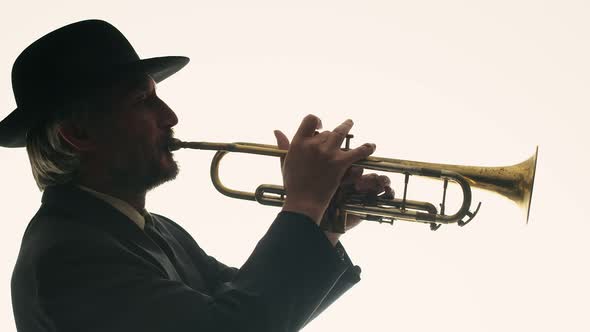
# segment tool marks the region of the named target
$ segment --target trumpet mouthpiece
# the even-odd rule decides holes
[[[170,152],[178,150],[183,147],[181,145],[182,141],[180,140],[175,138],[171,138],[168,144],[168,149]]]

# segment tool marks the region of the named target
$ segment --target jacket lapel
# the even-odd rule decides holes
[[[43,204],[52,209],[57,209],[65,212],[69,215],[73,215],[75,219],[82,223],[86,223],[89,227],[93,227],[101,229],[114,237],[130,250],[154,264],[168,279],[173,280],[182,281],[170,259],[160,247],[142,230],[130,219],[109,204],[99,199],[91,194],[72,185],[49,186],[44,192],[42,199]]]

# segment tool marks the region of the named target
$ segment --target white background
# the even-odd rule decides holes
[[[177,136],[186,140],[274,142],[273,129],[282,129],[291,137],[306,113],[319,115],[329,130],[348,117],[355,121],[353,145],[371,141],[377,144],[377,156],[473,165],[515,164],[529,157],[539,144],[539,161],[529,225],[512,202],[487,193],[475,192],[475,199],[484,202],[477,218],[465,228],[450,226],[433,233],[424,225],[400,222],[393,226],[364,223],[342,239],[355,263],[362,267],[362,281],[309,326],[306,331],[589,331],[587,315],[590,296],[588,259],[590,226],[587,209],[588,122],[590,77],[590,5],[583,1],[230,1],[104,1],[91,5],[78,1],[3,1],[0,8],[0,97],[2,118],[15,108],[10,79],[11,65],[21,50],[43,34],[68,23],[87,18],[105,18],[123,31],[141,56],[186,55],[193,59],[188,67],[159,86],[159,94],[179,115]],[[148,209],[167,215],[182,224],[210,254],[231,265],[240,266],[279,210],[225,197],[213,190],[208,173],[211,152],[181,151],[175,154],[183,169],[178,179],[155,190],[148,196]],[[0,200],[2,207],[0,286],[0,331],[14,330],[9,283],[24,229],[38,207],[40,196],[32,178],[24,149],[1,149]],[[234,156],[222,168],[227,183],[251,190],[259,183],[280,183],[278,159]],[[412,198],[441,195],[410,188]],[[392,177],[399,193],[400,178]]]

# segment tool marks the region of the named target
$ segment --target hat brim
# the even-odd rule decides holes
[[[150,75],[157,84],[177,72],[185,66],[187,65],[190,60],[188,57],[178,56],[168,56],[164,57],[159,57],[140,60],[129,65],[140,71]]]
[[[122,65],[118,70],[133,72],[142,72],[150,75],[157,84],[169,77],[187,65],[190,60],[188,57],[178,56],[166,56],[164,57],[158,57],[139,60],[128,64]],[[28,131],[32,126],[36,125],[34,117],[21,109],[17,108],[0,122],[0,146],[13,148],[26,147],[26,135]]]

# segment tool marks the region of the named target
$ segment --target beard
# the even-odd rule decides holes
[[[116,184],[129,191],[142,192],[146,192],[164,183],[175,179],[179,172],[179,168],[171,153],[168,149],[167,141],[161,144],[151,145],[142,145],[128,146],[124,149],[120,149],[117,154],[116,162],[109,168],[109,174]]]

